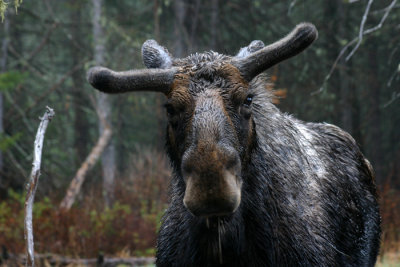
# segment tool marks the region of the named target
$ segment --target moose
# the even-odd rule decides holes
[[[273,95],[266,87],[268,81],[265,71],[280,62],[296,55],[309,46],[318,36],[315,26],[309,23],[300,23],[284,38],[267,46],[261,41],[253,41],[234,56],[223,55],[212,51],[193,54],[185,58],[175,58],[162,46],[153,40],[147,40],[142,47],[143,62],[148,69],[117,72],[103,67],[92,67],[87,74],[87,79],[94,88],[109,94],[137,91],[154,91],[164,93],[167,98],[165,108],[168,119],[166,148],[173,170],[170,191],[170,204],[164,215],[157,242],[156,266],[374,266],[378,254],[380,238],[380,217],[373,169],[368,160],[364,157],[353,138],[339,127],[325,123],[306,123],[282,112],[272,103]]]

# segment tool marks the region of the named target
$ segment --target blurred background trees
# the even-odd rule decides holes
[[[33,138],[38,119],[47,104],[56,110],[57,116],[48,130],[45,142],[41,177],[37,198],[42,201],[47,195],[55,204],[61,200],[70,181],[102,133],[102,116],[114,132],[102,159],[87,176],[81,194],[79,205],[87,201],[89,194],[96,201],[114,207],[111,203],[129,195],[121,190],[144,179],[165,183],[154,187],[163,192],[149,190],[143,198],[165,199],[167,177],[164,173],[154,180],[134,173],[141,173],[133,162],[139,160],[144,151],[153,151],[141,168],[155,168],[152,162],[163,153],[165,118],[162,106],[165,97],[154,93],[141,93],[118,95],[109,98],[95,92],[85,80],[86,69],[99,63],[115,70],[143,68],[140,51],[142,43],[147,39],[156,39],[178,57],[211,49],[223,53],[232,55],[255,39],[263,40],[266,45],[280,38],[301,21],[313,22],[319,31],[319,39],[302,54],[270,70],[269,74],[277,89],[287,89],[287,97],[280,101],[279,108],[305,121],[326,122],[336,124],[351,133],[376,170],[376,179],[384,197],[390,197],[394,189],[400,190],[400,4],[392,0],[369,1],[365,0],[310,1],[304,0],[281,1],[261,0],[254,1],[182,0],[124,1],[99,0],[85,1],[71,0],[57,1],[24,1],[19,7],[17,15],[11,3],[0,28],[0,201],[6,201],[16,192],[22,192],[31,166]],[[368,18],[363,26],[365,31],[382,23],[381,28],[364,36],[360,46],[347,61],[346,57],[356,44],[353,40],[358,37],[363,16]],[[397,215],[391,214],[387,217],[399,216],[399,203],[394,206]],[[153,212],[152,205],[142,203],[149,213]],[[371,5],[366,17],[365,10],[370,1]],[[94,193],[93,188],[100,188],[101,194]],[[161,211],[164,206],[157,202],[157,206]],[[352,40],[353,44],[343,51]]]

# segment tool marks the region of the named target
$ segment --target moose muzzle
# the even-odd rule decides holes
[[[228,149],[222,148],[217,145],[203,145],[199,144],[183,162],[183,174],[186,184],[186,188],[183,201],[185,206],[193,215],[203,217],[218,216],[229,215],[236,211],[240,203],[241,195],[240,160],[236,152],[232,149]]]

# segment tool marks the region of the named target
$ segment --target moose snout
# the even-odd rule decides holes
[[[205,151],[199,150],[194,151],[184,159],[182,166],[182,170],[186,186],[183,202],[185,206],[193,215],[201,217],[218,216],[229,215],[236,211],[240,204],[241,194],[240,161],[237,153],[224,149],[212,149]]]

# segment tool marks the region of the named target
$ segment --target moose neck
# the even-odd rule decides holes
[[[182,246],[182,253],[187,254],[187,257],[181,257],[187,259],[195,257],[197,263],[202,263],[198,266],[212,266],[221,264],[221,257],[224,266],[237,266],[238,262],[242,262],[242,266],[246,266],[245,250],[250,250],[262,258],[273,258],[273,255],[266,255],[264,251],[272,251],[274,240],[271,230],[272,226],[260,221],[262,217],[259,213],[271,213],[272,211],[261,210],[254,198],[263,199],[267,197],[270,193],[259,187],[260,180],[265,180],[256,168],[257,162],[253,163],[252,160],[259,161],[263,159],[262,151],[257,146],[257,139],[255,136],[251,142],[248,153],[243,157],[244,163],[242,166],[242,178],[245,182],[242,189],[242,201],[238,209],[231,215],[219,218],[221,224],[218,226],[218,217],[209,218],[208,223],[206,218],[193,216],[183,205],[183,199],[185,191],[185,183],[181,174],[181,162],[174,156],[174,151],[170,149],[170,144],[167,144],[168,151],[174,171],[174,177],[172,181],[171,191],[171,201],[170,206],[180,210],[178,213],[183,215],[179,229],[176,229],[177,236],[173,237],[179,239]],[[257,242],[258,236],[268,236],[268,242]],[[260,220],[245,220],[246,216],[248,218],[260,218]],[[271,210],[275,206],[271,204]],[[186,248],[192,248],[188,252]],[[188,261],[187,266],[192,265]]]

